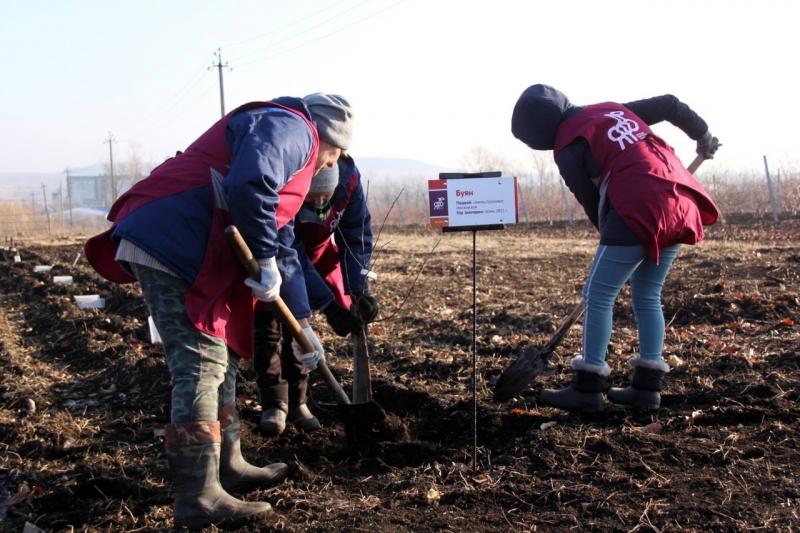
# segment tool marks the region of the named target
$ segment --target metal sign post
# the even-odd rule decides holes
[[[438,180],[429,180],[429,214],[432,227],[441,227],[444,233],[460,231],[472,231],[472,391],[473,429],[472,470],[477,471],[477,423],[478,417],[477,382],[477,230],[503,230],[506,224],[514,224],[518,222],[518,202],[516,178],[503,177],[500,171],[476,173],[441,173]]]

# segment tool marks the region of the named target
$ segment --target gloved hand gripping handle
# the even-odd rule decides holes
[[[239,260],[253,279],[260,279],[260,268],[243,238],[238,230],[234,225],[226,226],[225,233]],[[280,296],[272,303],[282,320],[291,330],[294,337],[306,353],[310,353],[316,350],[303,332],[301,326]],[[325,361],[321,360],[317,366],[327,384],[335,395],[338,403],[345,404],[351,404],[350,400],[336,379],[332,374]]]

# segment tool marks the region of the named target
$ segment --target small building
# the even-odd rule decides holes
[[[85,207],[90,208],[109,208],[113,202],[111,180],[109,175],[68,175],[67,184],[68,189],[67,194],[71,196],[73,208]],[[130,176],[115,176],[116,192],[117,198],[132,186],[132,180]]]

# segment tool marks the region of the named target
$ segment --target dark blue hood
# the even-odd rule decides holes
[[[514,108],[511,127],[513,135],[531,148],[539,150],[553,150],[556,133],[560,124],[574,107],[563,93],[547,85],[537,84],[529,87],[520,96]]]

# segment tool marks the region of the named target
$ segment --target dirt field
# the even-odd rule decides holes
[[[375,289],[388,319],[372,327],[372,356],[375,396],[390,414],[390,424],[370,449],[354,454],[331,413],[332,399],[319,377],[312,380],[313,407],[325,424],[324,430],[307,436],[290,429],[278,439],[263,438],[255,429],[259,414],[251,372],[244,370],[239,393],[245,455],[257,464],[279,459],[293,465],[292,479],[275,489],[247,496],[270,500],[277,512],[269,522],[253,525],[252,530],[268,529],[381,531],[594,530],[798,530],[800,521],[800,220],[772,223],[750,220],[716,226],[702,245],[684,248],[664,291],[664,309],[668,324],[665,357],[677,365],[669,376],[661,410],[657,415],[635,415],[613,406],[600,416],[576,416],[537,406],[536,397],[543,386],[567,383],[569,360],[580,348],[579,323],[554,356],[554,373],[538,378],[524,396],[501,406],[491,401],[491,383],[527,344],[544,344],[560,319],[575,305],[596,242],[588,228],[543,227],[479,233],[479,472],[472,472],[470,235],[445,235],[433,255],[429,252],[440,234],[385,232],[375,268],[381,275]],[[136,286],[117,287],[97,277],[82,258],[73,268],[79,243],[22,247],[22,263],[13,264],[7,254],[0,259],[0,530],[21,531],[27,521],[47,530],[141,530],[170,528],[172,517],[162,435],[168,416],[169,377],[160,349],[149,344],[146,308]],[[614,386],[624,383],[627,358],[638,349],[628,289],[617,303],[615,332],[608,352]],[[349,386],[351,377],[347,343],[318,321],[334,372]],[[93,293],[107,297],[106,310],[78,310],[71,295]],[[74,275],[74,286],[50,284],[51,275]],[[32,273],[36,264],[54,264],[51,273]],[[415,287],[411,284],[427,260]]]

